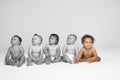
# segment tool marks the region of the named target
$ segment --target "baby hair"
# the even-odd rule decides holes
[[[94,43],[95,40],[93,36],[87,34],[85,35],[81,38],[82,43],[83,43],[85,38],[89,38],[92,39],[92,43]]]
[[[42,36],[38,35],[40,34],[35,34],[32,36],[39,36],[37,37],[41,38],[41,43],[43,40]]]
[[[51,36],[52,38],[52,36],[56,38],[56,43],[54,44],[58,44],[59,40],[59,36],[56,34],[51,34],[49,38],[49,40]]]
[[[21,45],[22,39],[20,36],[16,35],[14,35],[11,39],[14,37],[17,37],[18,38],[20,43],[18,44]]]
[[[71,34],[68,36],[74,36],[75,38],[75,42],[77,40],[77,36],[75,34]]]

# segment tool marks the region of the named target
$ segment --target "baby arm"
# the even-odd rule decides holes
[[[56,58],[60,57],[61,51],[60,52],[60,47],[58,47],[57,50],[57,55],[55,56]]]
[[[48,45],[43,49],[45,50],[43,50],[46,56],[49,56],[48,49],[49,48]]]
[[[43,49],[41,48],[39,52],[40,56],[40,57],[37,58],[38,61],[43,58]]]
[[[64,46],[62,52],[64,57],[66,54],[66,49],[67,49],[66,45]]]
[[[18,56],[17,55],[17,60],[22,56],[24,55],[24,50],[22,46],[20,46],[20,52]]]
[[[76,58],[78,51],[78,47],[76,45],[75,50],[75,55],[74,55]]]
[[[32,55],[32,51],[33,53],[32,48],[31,46],[28,51],[28,55],[32,60],[36,60]]]
[[[92,61],[95,60],[97,56],[97,53],[94,47],[92,53],[93,51],[93,57],[87,58],[90,60],[88,61]]]
[[[5,64],[7,64],[11,55],[10,52],[10,48],[9,48],[6,55],[5,60]]]
[[[78,64],[81,57],[83,54],[83,49],[81,49],[78,54],[75,61],[75,65],[77,62]]]

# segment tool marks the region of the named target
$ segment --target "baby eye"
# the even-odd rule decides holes
[[[52,40],[53,40],[53,38],[49,38]]]
[[[93,42],[88,42],[91,43]]]
[[[71,38],[68,38],[68,40],[71,40]]]

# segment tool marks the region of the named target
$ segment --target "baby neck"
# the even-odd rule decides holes
[[[67,45],[74,45],[76,43],[67,43]]]
[[[21,46],[19,44],[13,44],[12,47],[14,47]]]
[[[40,46],[40,44],[33,44],[33,46]]]

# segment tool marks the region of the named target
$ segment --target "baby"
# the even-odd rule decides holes
[[[75,63],[84,62],[96,62],[101,60],[101,58],[97,56],[97,54],[95,48],[93,47],[94,39],[91,35],[84,35],[82,38],[82,42],[83,46],[79,52],[79,54],[78,54],[76,59],[75,62]]]
[[[10,65],[19,67],[22,66],[25,61],[24,50],[22,46],[21,47],[22,38],[20,36],[16,35],[14,35],[11,39],[11,44],[12,46],[8,48],[8,51],[5,58],[5,63],[6,65]]]
[[[39,35],[38,34],[34,34],[32,38],[32,47],[31,45],[28,51],[27,65],[28,66],[34,65],[32,63],[32,62],[38,65],[42,64],[43,62],[44,64],[43,51],[41,46],[40,46],[42,42],[43,38]]]
[[[67,43],[68,44],[64,45],[63,50],[63,55],[62,59],[63,57],[63,62],[66,62],[72,64],[74,62],[76,55],[78,51],[78,48],[75,43],[77,39],[77,36],[73,34],[70,34],[67,38]]]
[[[59,36],[56,34],[51,34],[49,38],[49,44],[45,46],[47,47],[44,48],[44,52],[46,57],[45,63],[48,64],[58,62],[62,61],[61,60],[61,56],[60,55],[61,53],[60,48],[58,44],[59,40]]]

